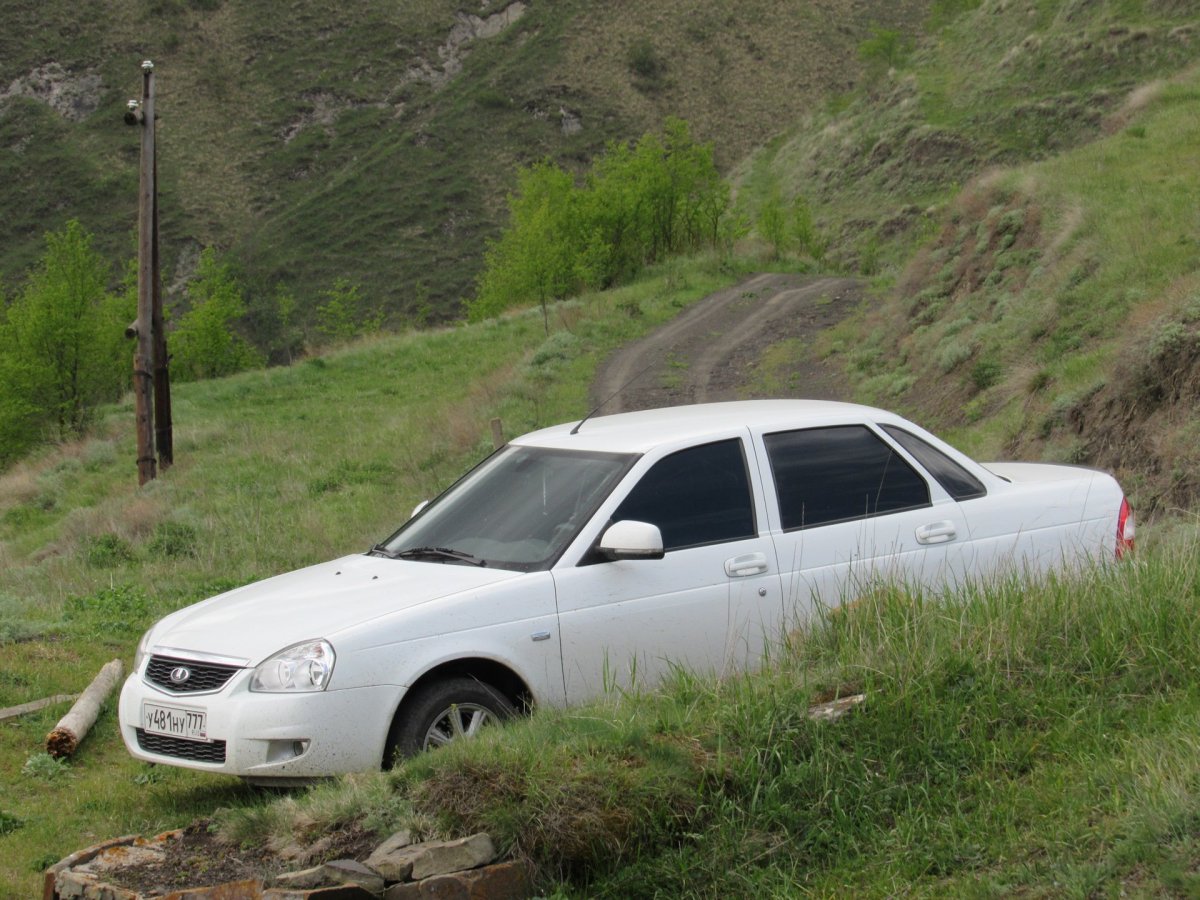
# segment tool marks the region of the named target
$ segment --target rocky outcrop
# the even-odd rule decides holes
[[[134,836],[118,838],[75,853],[51,867],[46,873],[43,900],[261,900],[433,900],[523,900],[531,895],[528,866],[518,861],[495,862],[497,853],[489,835],[478,834],[456,840],[414,842],[409,831],[398,832],[379,845],[363,863],[347,858],[273,876],[229,881],[216,885],[145,891],[122,887],[122,874],[135,867],[160,865],[168,856],[172,844],[183,832],[174,830],[150,839]]]
[[[58,62],[50,62],[11,82],[0,94],[0,103],[12,97],[27,97],[44,103],[67,120],[77,122],[87,118],[99,107],[103,82],[99,75],[90,73],[70,73]]]
[[[499,12],[486,17],[460,12],[456,13],[456,20],[449,33],[446,42],[438,48],[439,66],[420,59],[407,73],[410,81],[424,82],[436,88],[440,88],[461,71],[463,59],[467,52],[468,45],[478,40],[494,37],[505,30],[521,18],[527,10],[527,4],[518,0]]]

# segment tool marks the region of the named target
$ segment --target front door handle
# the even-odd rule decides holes
[[[947,520],[918,527],[915,533],[917,541],[922,544],[935,544],[948,542],[956,538],[956,529],[953,522]]]
[[[726,561],[724,565],[726,574],[731,577],[743,577],[766,573],[768,569],[768,563],[765,553],[757,552],[732,558]]]

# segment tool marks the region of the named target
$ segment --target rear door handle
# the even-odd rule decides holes
[[[755,552],[726,560],[724,567],[727,575],[731,577],[742,577],[766,573],[768,569],[766,554],[759,552]]]
[[[957,538],[956,529],[953,522],[946,520],[925,525],[916,529],[915,535],[918,542],[922,544],[935,544],[948,542]]]

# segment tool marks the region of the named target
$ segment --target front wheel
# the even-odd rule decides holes
[[[400,709],[390,735],[388,761],[394,753],[407,758],[423,751],[446,745],[456,740],[473,737],[484,727],[510,718],[516,713],[512,703],[497,689],[476,679],[459,677],[433,683],[419,689]]]

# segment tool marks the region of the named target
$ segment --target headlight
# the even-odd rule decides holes
[[[149,640],[153,627],[142,636],[135,652],[133,667],[133,673],[140,672],[142,664],[148,654],[149,644]]]
[[[335,662],[335,655],[332,646],[324,639],[298,644],[283,650],[268,659],[257,667],[250,683],[250,690],[257,692],[311,692],[325,690]]]

